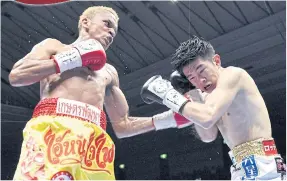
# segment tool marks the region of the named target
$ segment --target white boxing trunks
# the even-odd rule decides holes
[[[237,146],[230,151],[229,154],[233,164],[230,169],[231,173],[231,180],[286,180],[286,166],[282,157],[277,153],[277,149],[275,143],[273,139],[258,139],[253,141],[247,142]]]

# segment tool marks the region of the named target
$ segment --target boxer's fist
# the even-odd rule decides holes
[[[148,104],[150,104],[156,102],[166,105],[169,108],[176,112],[181,112],[183,107],[189,100],[182,95],[177,91],[174,89],[170,82],[164,79],[159,75],[158,75],[151,77],[143,86],[141,92],[141,96],[144,102]]]
[[[156,129],[156,130],[160,130],[170,128],[183,128],[192,125],[193,123],[192,121],[187,119],[181,115],[177,113],[175,113],[171,110],[164,112],[153,116],[153,123]]]
[[[106,54],[104,49],[101,44],[97,41],[93,39],[88,39],[90,40],[83,41],[78,43],[74,45],[73,46],[70,50],[59,53],[53,56],[52,58],[56,64],[57,69],[57,73],[59,73],[78,67],[88,67],[93,70],[98,70],[102,68],[105,65],[106,61]]]
[[[151,77],[143,86],[140,94],[144,102],[148,104],[152,104],[152,103],[156,102],[160,104],[163,104],[163,99],[164,95],[168,89],[172,88],[171,83],[163,79],[162,78],[160,75],[156,75],[156,76]],[[158,97],[156,93],[162,93],[162,95]],[[155,93],[153,92],[157,92]],[[165,89],[167,90],[164,90]]]
[[[178,91],[182,94],[184,94],[193,89],[195,89],[195,88],[189,81],[186,77],[177,71],[174,71],[170,76],[171,85]]]

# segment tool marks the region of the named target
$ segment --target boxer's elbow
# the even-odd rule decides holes
[[[17,82],[17,78],[14,73],[14,72],[11,71],[8,77],[10,85],[12,86],[16,86]]]
[[[215,123],[210,119],[206,120],[201,123],[201,126],[202,128],[207,130],[213,127]]]
[[[117,138],[120,139],[129,137],[133,136],[129,133],[131,131],[129,131],[130,129],[128,127],[127,122],[123,121],[115,121],[117,122],[113,122],[112,125],[114,132]]]
[[[16,69],[17,70],[12,70],[9,75],[9,82],[11,86],[16,87],[27,86],[32,84],[36,81],[33,81],[31,77],[30,80],[27,75],[23,72],[19,71]]]
[[[131,134],[130,134],[126,131],[115,131],[115,134],[118,139],[121,139],[131,137],[135,135]]]
[[[216,138],[208,139],[205,138],[200,140],[205,143],[209,143],[213,142]]]
[[[115,131],[115,134],[118,139],[122,139],[128,137],[126,135],[120,132]]]
[[[201,135],[200,136],[201,140],[206,143],[210,143],[214,141],[217,137],[217,135],[218,131],[216,129],[214,132],[213,127],[212,127],[207,130],[205,131],[208,132],[203,135],[205,136]]]
[[[35,78],[40,76],[38,75],[34,75],[33,72],[30,71],[29,68],[30,65],[26,65],[28,64],[24,62],[24,59],[21,59],[18,64],[15,64],[9,75],[9,82],[11,86],[17,87],[30,85],[33,83],[32,78]]]
[[[9,82],[11,86],[17,87],[21,86],[21,81],[22,83],[21,79],[21,76],[19,75],[20,73],[17,69],[13,69],[10,73],[9,76]]]
[[[118,130],[114,130],[116,137],[119,139],[127,138],[133,136],[129,134],[126,129],[116,129]]]
[[[214,126],[208,129],[204,129],[201,127],[197,125],[194,126],[199,137],[201,141],[206,142],[204,143],[209,143],[213,141],[217,138],[218,133],[218,129],[217,126]]]
[[[120,139],[124,138],[129,137],[128,134],[126,134],[125,128],[121,126],[117,125],[118,126],[113,126],[113,129],[115,134],[118,139]]]

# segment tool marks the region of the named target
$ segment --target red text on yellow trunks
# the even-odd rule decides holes
[[[107,168],[108,164],[113,164],[115,153],[115,148],[114,144],[106,144],[106,141],[109,140],[106,136],[105,132],[98,135],[94,132],[90,134],[88,139],[84,139],[82,135],[77,135],[75,139],[68,139],[70,133],[71,135],[71,130],[65,130],[65,132],[61,134],[59,133],[55,133],[50,129],[44,136],[44,140],[47,147],[47,155],[48,161],[52,164],[57,164],[66,165],[76,163],[81,163],[82,168],[87,170],[96,171],[104,171],[111,174]]]

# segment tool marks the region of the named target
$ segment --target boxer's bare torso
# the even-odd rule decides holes
[[[93,71],[86,67],[81,67],[72,69],[67,71],[60,74],[55,74],[51,75],[45,79],[40,82],[40,89],[41,99],[48,98],[55,98],[59,97],[78,101],[96,106],[100,108],[103,108],[105,94],[106,92],[106,87],[110,85],[113,81],[114,68],[110,65],[106,64],[103,68],[97,71]],[[68,45],[64,45],[58,50],[63,51],[71,47]]]
[[[64,44],[58,40],[52,38],[48,38],[34,46],[30,52],[24,57],[15,63],[9,75],[9,81],[12,86],[17,87],[28,86],[40,81],[40,93],[41,99],[48,98],[64,98],[90,104],[102,109],[105,105],[105,110],[112,124],[113,129],[116,135],[120,138],[127,137],[147,132],[155,129],[151,117],[131,117],[128,115],[129,107],[125,96],[119,86],[119,79],[118,74],[115,68],[107,63],[100,70],[92,71],[89,68],[83,67],[74,68],[63,72],[57,75],[57,65],[51,58],[52,55],[56,55],[71,50],[72,46]],[[93,17],[89,17],[85,15],[80,16],[79,25],[79,37],[73,44],[92,39],[99,41],[105,50],[108,49],[117,33],[118,25],[118,18],[116,14],[113,10],[102,7],[105,10],[89,10]]]
[[[104,99],[106,90],[106,86],[110,84],[112,80],[111,75],[109,72],[108,67],[110,65],[105,65],[101,70],[97,71],[92,71],[87,68],[76,68],[63,73],[59,75],[57,74],[49,76],[49,77],[41,82],[41,99],[45,98],[58,97],[74,100],[90,104],[98,107],[103,108]]]
[[[92,71],[88,68],[84,67],[75,68],[64,72],[60,74],[56,74],[56,67],[54,61],[50,57],[57,54],[71,49],[71,45],[66,45],[55,39],[47,39],[35,46],[32,51],[14,65],[9,77],[11,85],[16,86],[26,86],[40,81],[40,93],[41,99],[48,98],[64,98],[90,104],[102,109],[105,105],[105,110],[111,121],[114,131],[119,138],[132,136],[154,130],[154,128],[151,117],[132,117],[128,116],[129,107],[125,97],[119,86],[119,79],[116,69],[110,64],[106,63],[104,67],[97,71]]]
[[[264,101],[253,80],[248,76],[243,76],[242,82],[244,85],[242,89],[238,93],[228,109],[221,118],[216,124],[222,135],[226,143],[231,149],[240,144],[260,138],[271,138],[271,128],[270,121],[267,109]]]
[[[248,141],[254,140],[260,138],[271,138],[271,127],[269,118],[268,113],[263,100],[261,96],[255,94],[251,95],[253,93],[245,93],[241,92],[236,98],[233,102],[228,110],[224,115],[221,120],[219,120],[216,124],[222,135],[226,143],[231,149],[236,146]]]

